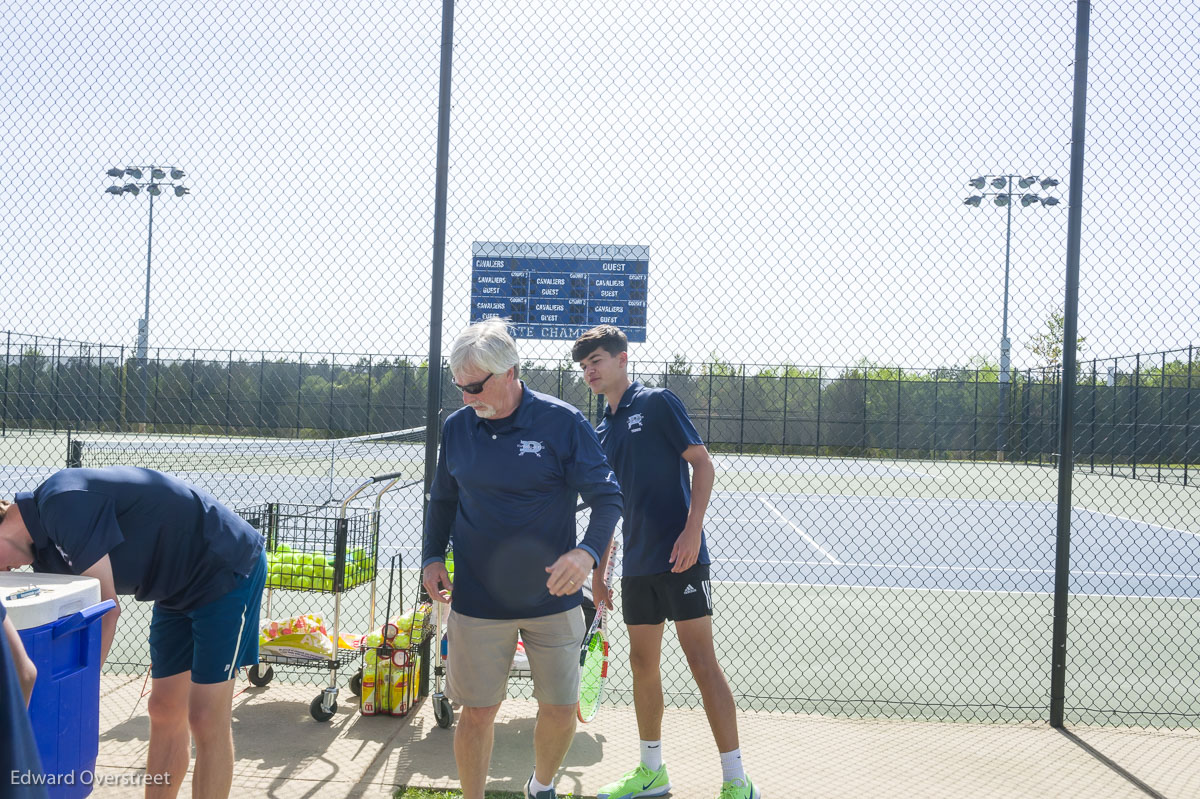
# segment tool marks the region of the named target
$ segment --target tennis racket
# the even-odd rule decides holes
[[[607,676],[609,652],[609,643],[607,633],[607,620],[608,610],[607,603],[601,601],[596,604],[596,615],[581,647],[580,662],[581,669],[579,702],[577,708],[577,715],[580,722],[587,723],[595,719],[603,694],[604,682]],[[604,576],[605,586],[610,592],[617,544],[615,534],[608,555],[608,561]]]

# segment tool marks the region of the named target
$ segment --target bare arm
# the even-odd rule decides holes
[[[691,466],[692,475],[691,499],[685,528],[676,541],[671,554],[672,572],[681,573],[692,567],[697,561],[699,554],[703,521],[711,496],[715,480],[715,469],[708,451],[704,445],[690,445],[680,455]]]
[[[14,665],[25,702],[28,706],[38,671],[26,652],[20,639],[19,634],[10,618],[6,616],[3,623],[4,632]]]
[[[101,600],[112,599],[118,606],[102,617],[101,662],[102,666],[107,659],[111,645],[114,639],[117,620],[120,613],[120,604],[115,589],[115,585],[109,556],[105,555],[91,567],[82,573],[83,575],[98,579],[100,583],[101,595]]]

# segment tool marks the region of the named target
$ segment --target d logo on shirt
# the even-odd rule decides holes
[[[629,416],[627,423],[629,432],[639,432],[642,430],[644,415],[640,413]]]
[[[520,440],[519,445],[518,457],[525,454],[533,454],[540,459],[544,447],[543,443],[538,441],[530,441]]]

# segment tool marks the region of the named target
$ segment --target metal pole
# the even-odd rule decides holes
[[[1193,345],[1189,345],[1188,354],[1187,391],[1186,396],[1183,455],[1183,485],[1188,486],[1188,465],[1190,461],[1191,427],[1192,395],[1193,351]],[[7,364],[6,366],[6,384],[7,382]]]
[[[154,195],[149,192],[149,208],[146,271],[144,305],[144,314],[138,332],[138,357],[141,368],[140,407],[140,418],[143,433],[148,419],[148,345],[150,314],[150,299],[152,248],[153,216]]]
[[[1160,482],[1162,478],[1162,467],[1164,444],[1164,435],[1165,423],[1164,410],[1166,402],[1166,351],[1162,353],[1160,372],[1160,407],[1158,431],[1157,478]]]
[[[818,366],[817,387],[817,400],[816,419],[815,442],[815,457],[820,458],[820,442],[822,399],[823,386],[822,383],[822,375],[823,367]]]
[[[1079,274],[1086,109],[1090,0],[1078,0],[1071,147],[1071,159],[1064,320],[1063,364],[1064,374],[1073,376],[1070,380],[1064,379],[1061,395],[1059,483],[1058,500],[1053,628],[1050,724],[1059,728],[1064,726],[1066,650],[1070,569],[1071,500],[1072,482],[1074,373],[1076,364]]]
[[[1137,475],[1138,451],[1138,415],[1140,411],[1140,352],[1135,358],[1135,366],[1133,391],[1132,434],[1132,450],[1131,457],[1132,477],[1136,479]]]
[[[426,419],[426,436],[423,509],[422,522],[427,519],[431,487],[436,469],[441,403],[441,347],[446,233],[447,221],[449,141],[451,105],[454,5],[454,0],[443,0],[442,5],[439,99],[435,186],[435,217],[431,285],[430,330]]]
[[[5,335],[4,354],[4,426],[0,432],[8,435],[8,365],[12,360],[12,331],[8,331]],[[1191,375],[1190,369],[1192,365],[1188,364],[1188,374]]]
[[[1006,442],[1006,416],[1009,376],[1010,354],[1010,342],[1008,336],[1008,315],[1010,272],[1012,198],[1013,176],[1005,176],[1008,197],[1007,210],[1005,266],[1004,275],[1003,311],[999,385],[999,400],[1000,404],[996,442],[996,458],[998,462],[1003,461]]]

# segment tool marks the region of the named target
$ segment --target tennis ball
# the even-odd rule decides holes
[[[305,552],[300,554],[298,562],[302,565],[307,565],[311,566],[313,563],[313,554]]]
[[[290,546],[284,543],[279,543],[275,549],[279,552],[293,552]]]
[[[312,588],[312,581],[310,577],[302,576],[296,579],[297,587],[301,590],[308,590]]]
[[[315,574],[314,570],[314,566],[310,564],[307,564],[300,567],[300,573],[303,577],[312,578]]]
[[[364,643],[368,647],[374,648],[380,646],[383,640],[382,635],[378,632],[372,632],[366,636]]]
[[[356,561],[362,561],[366,559],[366,552],[364,548],[358,547],[351,551],[351,556],[352,560]]]
[[[400,649],[407,649],[410,645],[410,637],[408,631],[405,629],[401,629],[392,642],[392,645]]]
[[[325,566],[331,561],[325,554],[317,553],[312,556],[312,562],[314,566]]]
[[[292,552],[288,551],[283,553],[279,557],[279,563],[287,565],[288,564],[293,564],[295,556]]]
[[[335,574],[335,568],[331,565],[323,565],[323,576],[327,579],[332,579]]]

